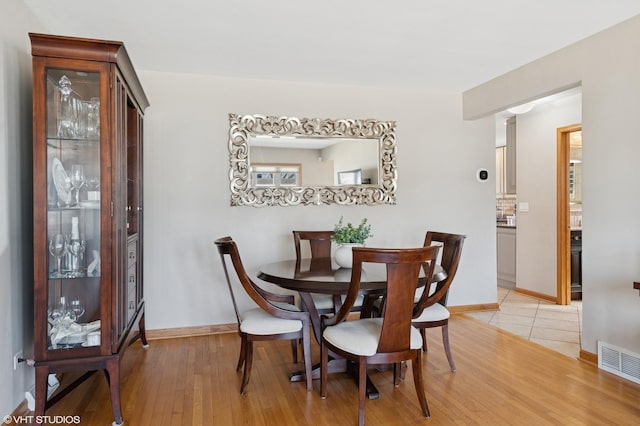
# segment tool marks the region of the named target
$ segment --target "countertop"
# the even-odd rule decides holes
[[[497,222],[496,225],[499,228],[509,228],[514,229],[518,226],[514,225],[508,225],[505,223]],[[570,228],[570,231],[582,231],[582,228]]]

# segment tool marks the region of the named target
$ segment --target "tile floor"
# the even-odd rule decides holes
[[[580,349],[582,305],[582,301],[572,301],[570,305],[556,305],[546,301],[530,297],[505,288],[498,287],[498,302],[501,310],[469,313],[467,315],[508,331],[571,357],[578,358]]]

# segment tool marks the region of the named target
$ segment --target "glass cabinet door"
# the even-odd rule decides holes
[[[64,69],[48,68],[46,72],[47,198],[47,237],[48,249],[47,286],[47,350],[52,351],[81,347],[100,346],[101,286],[100,252],[101,248],[101,171],[100,144],[101,124],[100,73]]]

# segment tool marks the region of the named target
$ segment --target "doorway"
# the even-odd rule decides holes
[[[582,207],[582,130],[581,123],[557,129],[557,304],[564,305],[570,304],[572,299],[581,299],[581,277]]]

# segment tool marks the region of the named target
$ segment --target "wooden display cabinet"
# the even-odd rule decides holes
[[[123,44],[118,42],[35,34],[30,33],[33,61],[34,300],[34,355],[36,375],[35,416],[42,416],[48,408],[94,371],[104,370],[109,384],[115,425],[123,422],[120,398],[120,360],[127,346],[138,337],[146,347],[142,274],[142,173],[143,115],[148,102]],[[87,372],[75,381],[47,398],[48,375],[67,372]]]

